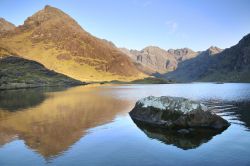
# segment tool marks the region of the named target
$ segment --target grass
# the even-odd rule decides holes
[[[140,74],[137,76],[130,77],[122,76],[107,72],[95,69],[94,67],[86,64],[80,64],[75,61],[75,57],[71,56],[72,58],[69,60],[61,60],[56,57],[61,54],[66,54],[70,55],[70,53],[62,49],[57,49],[53,43],[46,43],[42,42],[38,43],[33,43],[28,39],[32,32],[27,32],[15,36],[10,38],[4,38],[4,40],[0,41],[0,47],[7,48],[12,52],[17,54],[27,59],[36,61],[43,64],[47,68],[66,75],[73,78],[86,82],[97,81],[95,82],[106,81],[116,80],[123,81],[130,81],[142,78],[146,76],[144,74]],[[104,62],[97,59],[93,59],[89,58],[86,59],[82,58],[83,60],[87,60],[91,62],[95,63],[99,62],[104,63]],[[2,51],[0,54],[6,54],[6,51]]]
[[[114,84],[166,84],[175,83],[171,80],[167,80],[162,78],[148,77],[147,78],[139,79],[131,81],[123,81],[115,80],[103,82],[99,82],[102,84],[111,84],[109,83]]]
[[[10,89],[25,88],[29,88],[45,86],[65,86],[80,85],[83,83],[81,82],[73,79],[66,76],[47,69],[39,63],[21,58],[11,56],[13,57],[9,57],[1,58],[0,61],[0,89]]]

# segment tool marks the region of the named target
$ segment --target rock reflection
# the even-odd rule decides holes
[[[152,139],[155,139],[169,145],[173,145],[179,148],[184,150],[193,149],[197,148],[203,144],[208,142],[209,141],[215,136],[222,133],[222,131],[218,131],[206,129],[192,129],[194,130],[187,134],[182,134],[176,131],[166,130],[167,129],[156,128],[146,125],[145,125],[138,121],[134,120],[133,120],[137,127],[144,132],[147,136],[148,137]]]
[[[66,150],[79,140],[82,136],[86,134],[88,129],[112,121],[118,113],[122,113],[128,107],[128,102],[116,99],[111,96],[104,96],[99,94],[98,88],[86,87],[78,87],[59,92],[47,93],[48,97],[44,98],[44,101],[33,107],[20,111],[14,112],[12,111],[0,110],[0,139],[0,143],[3,144],[8,142],[15,136],[19,139],[23,139],[27,146],[38,152],[46,158],[49,158],[58,155]],[[30,100],[30,96],[26,99]],[[23,103],[23,100],[19,101]]]

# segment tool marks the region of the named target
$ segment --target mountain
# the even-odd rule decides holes
[[[41,64],[34,61],[24,59],[19,57],[11,56],[3,56],[1,57],[0,58],[0,90],[7,89],[31,88],[38,87],[59,86],[68,86],[81,85],[84,84],[80,81],[71,78],[66,76],[47,69]]]
[[[222,50],[216,47],[211,47],[207,50],[201,53],[196,57],[182,62],[175,71],[170,72],[162,75],[158,75],[158,76],[182,82],[200,81],[221,82],[250,82],[250,33],[240,40],[238,44],[222,51]]]
[[[167,52],[171,54],[171,55],[175,57],[175,59],[179,62],[177,63],[184,61],[188,59],[195,58],[193,57],[197,56],[198,53],[188,48],[184,48],[180,49],[169,49]]]
[[[161,74],[175,70],[180,62],[194,57],[198,54],[197,53],[188,48],[178,49],[174,50],[174,49],[165,50],[155,46],[148,46],[140,51],[134,50],[129,50],[125,48],[121,48],[121,52],[122,51],[130,58],[131,58],[136,65],[139,70],[145,73],[150,74],[157,73],[161,73]]]
[[[5,33],[5,32],[14,30],[16,28],[14,24],[11,23],[2,18],[0,18],[0,33]]]
[[[208,70],[203,76],[200,80],[203,81],[214,81],[235,82],[250,82],[250,34],[248,34],[239,41],[239,43],[232,47],[225,50],[218,54],[217,53],[215,57],[212,57],[214,64],[210,65]]]
[[[111,43],[105,40],[94,37],[83,29],[82,29],[80,25],[68,15],[56,8],[49,6],[44,6],[46,7],[25,20],[23,25],[17,27],[13,30],[0,36],[0,44],[1,52],[18,55],[28,59],[36,61],[44,65],[48,68],[57,72],[62,73],[76,79],[83,81],[98,81],[121,80],[132,80],[144,77],[144,76],[135,66],[128,57]]]
[[[170,79],[181,82],[188,82],[196,80],[198,80],[203,74],[207,69],[213,62],[211,57],[216,54],[222,51],[220,49],[216,47],[211,47],[206,50],[207,51],[202,51],[198,53],[198,55],[194,58],[181,62],[176,70],[159,76],[162,77]]]

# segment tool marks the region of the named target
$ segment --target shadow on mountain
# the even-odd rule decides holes
[[[250,55],[249,57],[250,49],[250,33],[244,37],[235,45],[220,52],[214,47],[211,47],[207,50],[199,53],[199,55],[194,58],[186,60],[180,63],[175,71],[170,72],[159,76],[162,77],[180,82],[204,81],[209,82],[221,81],[222,82],[250,82]],[[158,76],[160,75],[155,75]]]
[[[134,122],[140,130],[144,132],[150,139],[155,139],[159,141],[168,145],[173,145],[181,149],[186,150],[193,149],[197,148],[203,144],[208,142],[215,136],[222,133],[224,131],[219,131],[208,129],[194,129],[187,134],[183,134],[176,131],[163,129],[161,128],[155,128],[144,124],[138,121],[134,120],[133,119]]]
[[[154,76],[158,77],[162,77],[180,82],[190,82],[198,80],[205,76],[208,71],[209,68],[213,65],[215,60],[214,56],[212,56],[210,51],[208,50],[202,52],[197,56],[195,57],[184,61],[179,63],[177,69],[173,71],[162,75],[160,74],[155,74]]]
[[[0,109],[3,109],[9,111],[18,111],[32,107],[38,105],[44,101],[48,96],[46,96],[46,92],[53,92],[63,90],[66,88],[51,88],[47,87],[49,88],[42,88],[26,89],[10,90],[0,91]]]

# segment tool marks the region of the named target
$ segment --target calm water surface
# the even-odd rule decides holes
[[[67,89],[36,89],[26,90],[0,91],[0,166],[24,165],[26,166],[33,165],[37,166],[44,165],[76,165],[97,166],[102,165],[111,166],[136,165],[140,166],[183,165],[250,165],[250,84],[226,84],[197,83],[191,84],[149,85],[98,86],[86,86]],[[136,100],[150,95],[159,96],[165,95],[172,96],[179,96],[201,101],[214,109],[216,113],[222,116],[230,121],[231,126],[221,133],[201,133],[189,136],[175,134],[149,128],[134,123],[127,113],[133,108]]]

